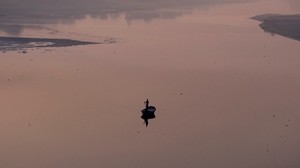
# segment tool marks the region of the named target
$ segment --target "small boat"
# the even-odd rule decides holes
[[[155,118],[156,117],[154,113],[155,113],[156,109],[156,107],[152,106],[148,106],[149,104],[148,98],[145,103],[146,107],[145,109],[141,110],[142,114],[141,118],[143,119],[145,124],[146,124],[147,127],[148,125],[148,120],[151,119]]]

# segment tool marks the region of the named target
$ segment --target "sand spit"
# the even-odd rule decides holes
[[[266,14],[262,15],[258,15],[251,18],[262,22],[259,26],[266,32],[273,34],[276,34],[293,39],[300,41],[300,14],[290,15],[270,14]]]
[[[0,36],[0,51],[14,51],[26,49],[31,48],[51,47],[64,47],[82,45],[100,44],[104,44],[115,43],[114,39],[110,38],[106,39],[102,42],[92,42],[82,41],[67,39],[61,39],[41,38],[37,38],[17,37],[8,37]]]

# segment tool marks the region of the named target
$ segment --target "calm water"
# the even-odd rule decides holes
[[[100,41],[104,38],[116,38],[117,43],[71,47],[27,50],[26,55],[16,51],[0,53],[0,167],[7,168],[116,168],[123,167],[134,168],[149,167],[233,168],[300,167],[300,133],[300,42],[289,39],[264,33],[258,26],[259,22],[249,19],[252,16],[265,13],[296,13],[297,9],[287,3],[272,1],[271,2],[231,4],[214,6],[197,9],[171,9],[155,11],[140,11],[90,15],[86,16],[49,19],[38,24],[32,21],[16,31],[1,31],[0,35],[33,37],[68,38],[79,40]],[[146,97],[157,108],[156,119],[150,120],[147,129],[140,118]]]

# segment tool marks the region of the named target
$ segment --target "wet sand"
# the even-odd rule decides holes
[[[42,38],[37,38],[17,37],[6,37],[0,36],[0,51],[5,51],[9,50],[12,51],[27,49],[32,48],[36,48],[55,47],[65,47],[81,45],[101,44],[108,43],[113,43],[116,42],[112,39],[107,39],[102,42],[94,42],[82,41],[67,39],[62,39]]]

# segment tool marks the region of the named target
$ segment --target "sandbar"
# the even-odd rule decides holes
[[[259,26],[266,32],[273,34],[277,34],[285,37],[300,41],[300,14],[289,15],[273,14],[266,14],[262,15],[258,15],[251,18],[253,19],[262,22]]]
[[[97,42],[80,41],[76,40],[68,39],[40,38],[24,37],[10,37],[0,36],[0,51],[12,51],[25,49],[32,48],[51,47],[64,47],[82,45],[101,44],[101,43]],[[111,42],[113,41],[107,40],[102,43],[113,43]]]

